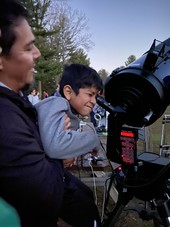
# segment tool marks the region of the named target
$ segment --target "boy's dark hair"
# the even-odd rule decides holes
[[[0,28],[1,32],[0,41],[0,45],[2,48],[2,55],[9,55],[10,51],[10,50],[16,39],[16,35],[14,29],[19,23],[21,19],[25,19],[28,20],[28,13],[27,11],[21,4],[18,0],[0,0]]]
[[[82,88],[93,87],[97,88],[97,90],[101,91],[103,87],[102,81],[98,73],[92,68],[86,65],[78,64],[73,64],[69,65],[65,65],[64,69],[60,82],[59,91],[62,97],[64,97],[63,90],[64,86],[69,84],[77,96],[78,92],[79,94],[79,89]]]

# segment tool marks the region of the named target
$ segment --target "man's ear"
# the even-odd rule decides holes
[[[71,99],[71,95],[73,91],[70,85],[65,85],[63,89],[63,92],[66,99],[69,100]]]

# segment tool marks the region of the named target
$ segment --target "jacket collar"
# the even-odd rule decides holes
[[[10,100],[17,106],[27,115],[31,116],[33,119],[37,119],[37,113],[35,108],[29,101],[27,97],[27,96],[22,93],[22,97],[20,93],[17,93],[10,89],[9,88],[0,86],[0,97],[7,98],[9,100]]]

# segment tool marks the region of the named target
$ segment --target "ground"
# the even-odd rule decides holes
[[[138,213],[131,210],[125,210],[127,211],[123,211],[119,217],[119,219],[115,227],[153,227],[154,225],[152,220],[150,221],[144,221],[140,218],[139,217]],[[79,174],[77,174],[77,169],[71,170],[73,174],[74,174],[81,178],[93,191],[96,189],[96,193],[93,194],[97,194],[97,205],[102,218],[103,216],[103,202],[104,198],[105,184],[98,186],[95,188],[93,184],[91,184],[88,178],[86,180],[86,178],[88,174],[92,175],[92,171],[91,168],[86,168],[78,168]],[[104,165],[103,171],[106,173],[110,173],[110,172],[112,169],[109,163],[108,164],[108,160],[105,160]],[[133,204],[134,205],[139,201],[134,198],[128,204],[126,208],[130,208]],[[59,227],[71,227],[68,225],[60,220],[59,225]],[[114,203],[111,199],[109,203],[109,208],[113,209]],[[102,165],[100,169],[100,164],[98,169],[97,167],[97,171],[102,169]],[[101,142],[105,145],[106,144],[106,140],[105,140]],[[101,153],[100,155],[102,156],[103,154]],[[97,186],[97,182],[96,180],[96,184]],[[86,165],[85,162],[84,165]],[[85,178],[82,177],[84,176]]]
[[[119,217],[119,219],[115,227],[152,227],[154,226],[152,221],[144,221],[140,218],[139,217],[138,213],[131,210],[127,210],[130,208],[139,202],[142,202],[135,198],[131,200],[126,207],[127,211],[123,211]],[[104,196],[104,190],[105,190],[104,186],[98,186],[96,187],[97,201],[97,205],[102,218],[103,216],[103,201],[105,197]],[[60,220],[59,225],[59,227],[69,227],[71,226],[67,224]],[[111,199],[110,199],[108,208],[111,209],[113,208],[115,204],[113,200]],[[94,192],[94,187],[92,187],[91,188]],[[87,181],[86,181],[86,182],[90,183]]]

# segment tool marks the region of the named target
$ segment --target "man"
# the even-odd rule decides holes
[[[33,104],[31,105],[33,105],[37,104],[40,100],[38,95],[38,91],[37,93],[36,89],[32,88],[34,89],[31,89],[29,95],[27,96],[29,101]]]
[[[57,226],[58,217],[60,217],[74,227],[92,227],[95,220],[99,221],[99,217],[97,209],[94,203],[92,193],[88,187],[87,187],[74,177],[64,168],[61,160],[51,159],[45,155],[41,141],[37,124],[37,115],[35,109],[21,91],[27,86],[33,82],[36,60],[40,57],[40,53],[34,43],[35,39],[27,20],[27,12],[23,6],[16,0],[0,0],[0,28],[1,32],[0,43],[2,50],[0,57],[0,196],[4,199],[16,209],[20,218],[22,227],[50,227]]]

